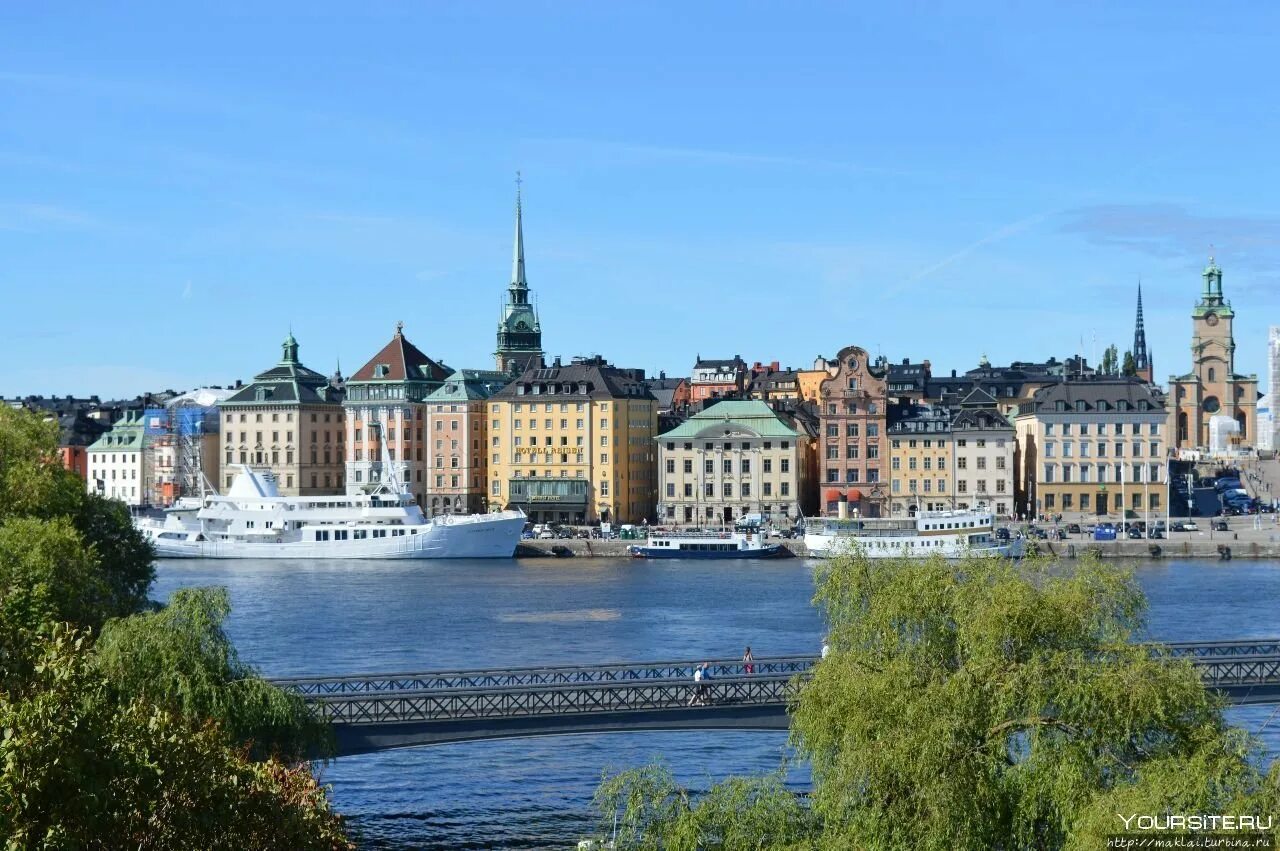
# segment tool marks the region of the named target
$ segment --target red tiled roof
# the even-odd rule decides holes
[[[349,383],[376,380],[397,381],[414,380],[443,381],[448,375],[446,368],[430,358],[405,338],[398,330],[390,342],[363,366],[347,379]],[[379,375],[377,369],[378,365],[385,365],[386,369]]]

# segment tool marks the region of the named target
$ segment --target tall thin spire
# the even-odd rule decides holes
[[[526,288],[525,265],[522,228],[522,180],[521,173],[517,170],[516,183],[517,189],[515,230],[513,252],[512,286],[518,288]]]
[[[1150,360],[1145,335],[1141,285],[1140,279],[1138,285],[1137,304],[1133,347],[1134,369],[1141,373],[1150,370]]]

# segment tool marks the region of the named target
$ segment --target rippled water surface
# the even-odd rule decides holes
[[[757,656],[815,652],[821,642],[821,622],[812,606],[812,567],[802,560],[687,563],[600,559],[571,560],[375,562],[161,561],[156,593],[163,598],[180,586],[221,585],[230,590],[234,610],[228,628],[243,657],[269,676],[355,673],[738,656],[749,643]],[[785,734],[713,732],[590,735],[448,745],[342,758],[322,769],[337,808],[349,817],[365,848],[570,848],[591,829],[590,798],[601,772],[663,759],[681,779],[698,789],[726,775],[774,770],[785,756]],[[1151,636],[1168,641],[1280,636],[1280,562],[1159,562],[1138,567],[1137,575],[1149,598]],[[1269,722],[1262,736],[1272,753],[1280,752],[1280,719],[1272,719],[1272,706],[1232,710],[1231,719],[1255,731]],[[797,768],[788,781],[802,788],[808,775]]]

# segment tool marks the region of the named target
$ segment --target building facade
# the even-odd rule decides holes
[[[141,411],[128,411],[92,444],[87,449],[87,491],[134,506],[150,505],[152,487],[145,456],[147,448],[144,417]]]
[[[427,399],[442,383],[448,374],[448,368],[427,356],[403,335],[403,323],[398,322],[391,340],[365,364],[346,380],[344,409],[346,493],[355,494],[393,480],[413,494],[420,507],[427,505],[430,462],[426,427]]]
[[[671,525],[729,525],[750,517],[778,527],[795,525],[812,507],[812,437],[804,428],[761,401],[722,401],[698,412],[679,426],[657,437],[659,473],[658,522]]]
[[[495,356],[495,370],[513,376],[541,363],[544,355],[540,323],[536,308],[530,301],[530,291],[526,278],[522,223],[522,198],[518,188],[517,197],[512,275],[498,325]]]
[[[482,513],[488,510],[488,455],[487,400],[512,380],[508,374],[494,371],[462,369],[450,374],[438,388],[425,398],[427,449],[431,464],[427,474],[426,500],[422,506],[428,515]]]
[[[1268,448],[1272,451],[1280,451],[1280,418],[1275,411],[1280,403],[1280,326],[1273,325],[1269,327],[1268,348],[1268,370],[1269,376],[1267,398],[1267,406],[1269,417]]]
[[[291,332],[282,345],[282,358],[278,364],[260,374],[218,405],[222,429],[222,487],[230,487],[239,464],[274,475],[281,495],[293,496],[343,493],[345,477],[345,449],[344,420],[341,395],[325,376],[304,366],[298,358],[299,345]]]
[[[690,379],[690,399],[692,404],[702,403],[709,399],[726,398],[740,398],[745,390],[748,378],[748,366],[739,354],[730,359],[704,359],[697,355]]]
[[[1017,496],[1019,512],[1030,517],[1076,512],[1100,515],[1119,513],[1121,506],[1132,511],[1164,511],[1166,498],[1168,413],[1163,396],[1150,385],[1136,378],[1100,378],[1091,380],[1069,381],[1041,389],[1015,418],[1019,475]]]
[[[1015,509],[1016,472],[1015,467],[1016,434],[1012,423],[999,411],[995,398],[980,387],[975,387],[960,402],[952,417],[951,428],[954,453],[955,507],[962,509],[984,506],[1000,516],[1011,516]]]
[[[889,462],[887,427],[887,367],[882,363],[872,363],[865,349],[847,345],[827,367],[827,378],[821,383],[819,409],[820,437],[820,509],[829,516],[838,514],[838,502],[847,501],[850,513],[871,517],[886,516],[888,509],[887,473]]]
[[[890,514],[896,517],[915,516],[918,512],[946,510],[955,507],[954,486],[954,458],[950,411],[940,406],[907,403],[890,406],[887,428],[890,454]]]
[[[1170,378],[1172,441],[1178,449],[1194,449],[1209,446],[1209,420],[1218,416],[1231,417],[1239,429],[1231,439],[1233,446],[1252,446],[1256,441],[1256,407],[1258,388],[1257,375],[1237,375],[1234,370],[1235,341],[1233,334],[1234,311],[1223,295],[1222,272],[1211,257],[1202,275],[1204,281],[1201,296],[1192,312],[1192,372]]]
[[[656,445],[657,401],[649,391],[641,371],[615,368],[598,357],[576,359],[567,366],[534,367],[526,370],[489,400],[489,508],[522,508],[533,522],[576,523],[636,523],[654,519],[657,483]]]

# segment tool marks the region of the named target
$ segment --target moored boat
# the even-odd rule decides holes
[[[792,554],[780,544],[769,544],[765,542],[763,532],[754,528],[741,528],[731,531],[708,531],[700,530],[664,532],[660,531],[651,531],[645,544],[629,546],[628,550],[633,557],[656,559],[711,559],[770,558],[785,557]]]
[[[999,540],[994,533],[994,514],[982,507],[947,511],[923,511],[910,518],[838,518],[812,519],[806,522],[804,540],[810,557],[824,558],[855,550],[870,558],[925,557],[939,554],[948,559],[989,556],[1018,557],[1022,555],[1022,542],[1018,540]]]
[[[296,497],[280,496],[273,475],[242,466],[226,496],[213,493],[180,501],[161,518],[138,518],[134,523],[154,547],[158,557],[171,558],[415,559],[436,558],[511,558],[527,518],[519,511],[426,517],[410,495],[392,481],[358,494]]]

